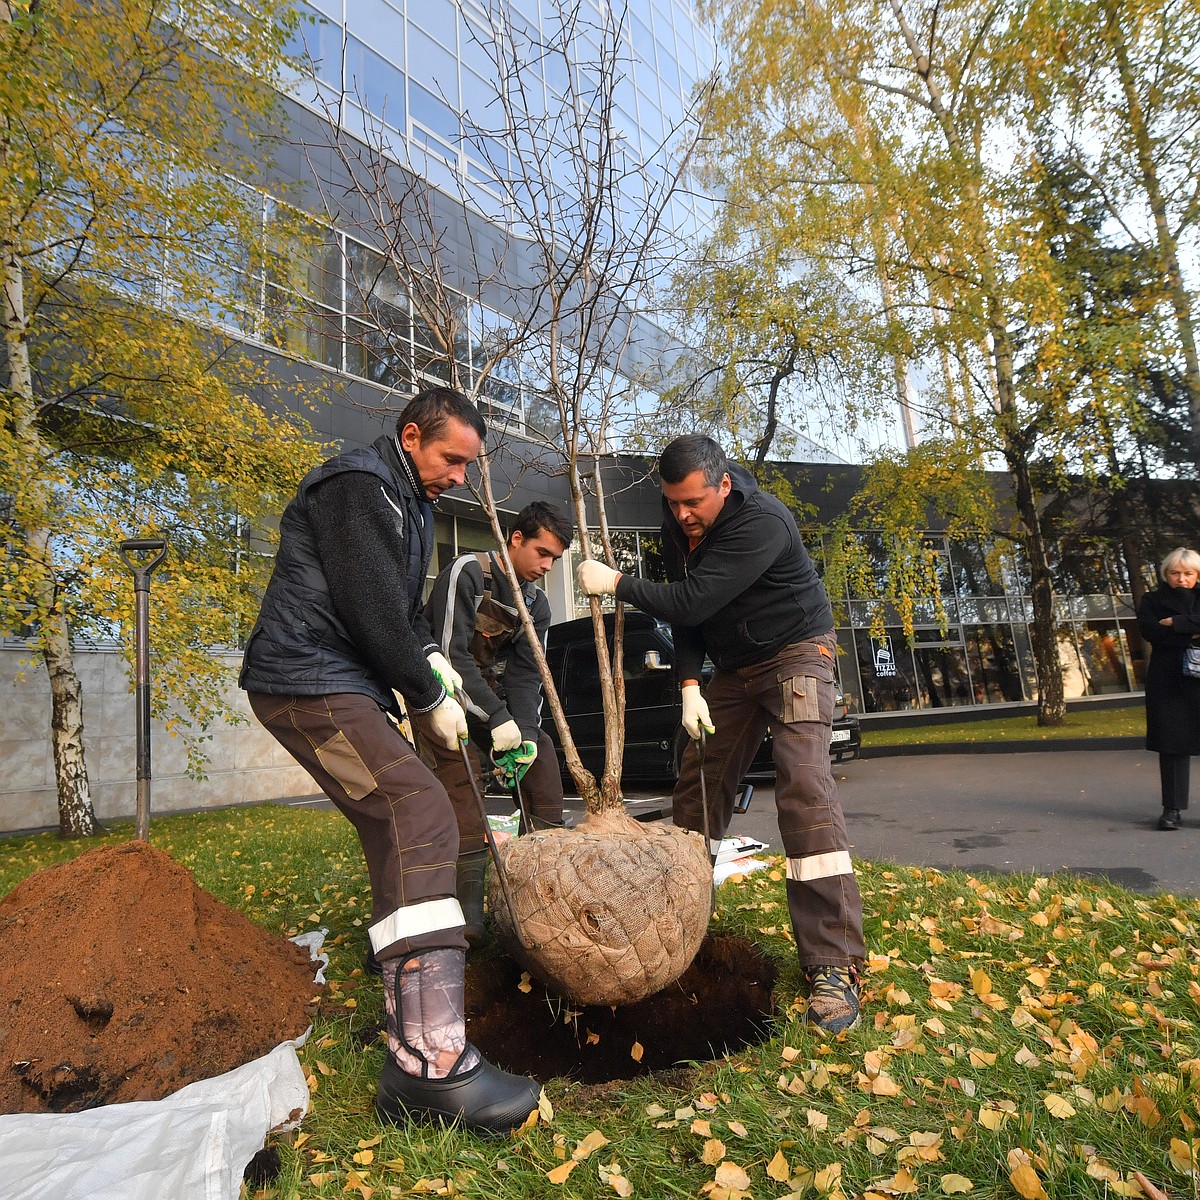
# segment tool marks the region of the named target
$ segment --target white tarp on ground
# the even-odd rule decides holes
[[[219,1076],[195,1082],[160,1100],[104,1106],[77,1113],[0,1115],[0,1200],[238,1200],[244,1170],[273,1129],[296,1126],[309,1109],[310,1092],[297,1054],[312,1028],[299,1038],[280,1044],[267,1055]],[[321,928],[290,939],[306,948],[318,966],[314,982],[324,985],[329,958],[321,949],[328,930]]]
[[[307,1112],[310,1092],[293,1043],[287,1041],[263,1057],[220,1076],[193,1083],[162,1100],[111,1105],[77,1113],[0,1115],[0,1200],[237,1200],[246,1165],[262,1147],[269,1130],[294,1124]]]

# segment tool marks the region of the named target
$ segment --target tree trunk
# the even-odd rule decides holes
[[[75,667],[68,623],[55,599],[56,584],[49,544],[50,531],[35,517],[24,530],[24,544],[20,548],[36,577],[35,586],[43,591],[42,654],[49,675],[52,698],[52,738],[61,837],[91,836],[99,830],[92,803],[84,758],[81,685]],[[0,267],[3,301],[1,318],[9,375],[8,391],[13,432],[29,462],[42,462],[51,452],[42,442],[35,425],[35,407],[24,299],[24,276],[14,230],[6,227],[0,237]],[[7,133],[0,141],[0,169],[8,163]],[[6,5],[0,7],[0,19],[11,20],[11,8]]]
[[[81,684],[75,667],[69,633],[65,621],[56,615],[47,628],[43,656],[50,679],[52,700],[52,737],[59,815],[59,835],[63,838],[92,836],[100,830],[91,799],[83,745],[83,712]]]
[[[1058,657],[1052,582],[1031,475],[1032,439],[1020,431],[1012,349],[996,258],[983,212],[978,165],[973,161],[933,75],[931,60],[905,17],[901,0],[891,0],[892,11],[913,58],[913,68],[925,85],[929,105],[965,174],[964,186],[979,223],[977,240],[979,284],[987,310],[987,321],[992,339],[996,418],[1006,462],[1012,480],[1019,518],[1026,531],[1025,542],[1031,573],[1031,596],[1033,607],[1031,641],[1039,685],[1038,725],[1058,726],[1066,720],[1061,665]]]

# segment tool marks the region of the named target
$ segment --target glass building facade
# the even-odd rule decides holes
[[[506,291],[471,277],[476,232],[466,229],[468,216],[520,234],[522,215],[514,210],[511,181],[521,175],[522,155],[545,154],[554,137],[533,133],[540,123],[603,92],[607,135],[620,160],[613,174],[624,210],[636,214],[671,162],[670,147],[686,120],[698,82],[710,75],[715,61],[714,43],[687,0],[635,0],[626,6],[595,0],[300,0],[301,19],[288,51],[307,67],[290,80],[290,99],[336,128],[447,198],[446,215],[464,209],[437,231],[448,260],[466,265],[457,296],[449,286],[458,330],[454,348],[443,346],[410,300],[411,290],[358,217],[313,213],[311,235],[322,251],[265,280],[240,332],[285,353],[349,377],[382,397],[448,381],[452,368],[466,387],[478,385],[480,403],[490,421],[517,432],[554,436],[556,413],[546,402],[547,350],[532,336],[513,337],[520,349],[485,372],[490,347],[504,343],[523,313],[508,314],[480,299]],[[670,194],[661,224],[673,238],[689,238],[705,225],[710,201],[694,187],[681,187]],[[506,79],[509,92],[517,87],[524,124],[508,122],[500,94]],[[318,151],[306,165],[338,175],[337,163]]]

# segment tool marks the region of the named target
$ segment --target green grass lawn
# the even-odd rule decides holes
[[[153,820],[150,840],[189,868],[201,885],[281,935],[321,926],[329,929],[330,982],[322,1014],[302,1054],[313,1105],[299,1133],[279,1138],[283,1172],[257,1198],[458,1196],[505,1200],[613,1197],[873,1200],[938,1196],[1083,1198],[1142,1195],[1132,1173],[1141,1172],[1175,1198],[1196,1195],[1200,1069],[1200,906],[1166,895],[1147,897],[1076,877],[981,877],[860,862],[870,958],[861,1025],[834,1040],[813,1036],[802,1023],[799,973],[788,927],[781,862],[720,888],[713,928],[750,937],[781,966],[775,1025],[766,1041],[725,1059],[597,1089],[553,1079],[544,1089],[553,1109],[535,1126],[505,1141],[487,1142],[456,1130],[380,1126],[372,1112],[373,1089],[384,1051],[379,1039],[359,1036],[381,1019],[380,985],[360,972],[370,892],[349,825],[335,813],[267,806]],[[0,840],[0,894],[31,872],[91,848],[46,834]],[[133,831],[116,826],[102,840],[123,841]],[[550,1177],[575,1162],[564,1184]]]
[[[1144,706],[1138,704],[1120,708],[1083,708],[1069,711],[1064,725],[1055,727],[1038,727],[1035,716],[1011,716],[943,724],[877,729],[867,722],[863,726],[863,746],[916,745],[1003,741],[1008,740],[1054,740],[1062,738],[1105,738],[1121,736],[1143,736],[1145,732]]]

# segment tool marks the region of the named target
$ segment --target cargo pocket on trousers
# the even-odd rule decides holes
[[[376,789],[376,780],[344,733],[340,731],[316,749],[316,755],[323,768],[343,787],[349,799],[358,801]]]
[[[782,682],[783,693],[782,716],[785,723],[808,722],[816,722],[821,720],[820,707],[820,688],[829,686],[818,679],[806,676],[795,676]]]

